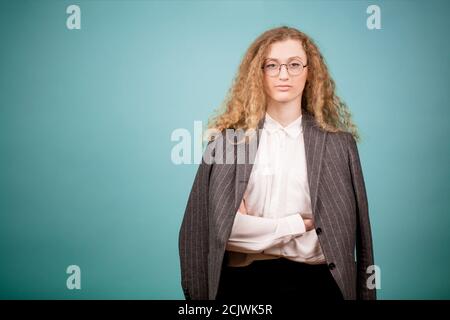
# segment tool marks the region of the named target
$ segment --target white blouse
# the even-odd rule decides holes
[[[228,266],[243,266],[248,265],[255,260],[283,257],[292,260],[312,264],[326,263],[315,229],[306,232],[303,217],[312,218],[312,213],[310,195],[308,183],[306,161],[301,116],[284,128],[266,112],[265,120],[254,164],[244,196],[248,214],[237,212],[226,248],[229,257]]]

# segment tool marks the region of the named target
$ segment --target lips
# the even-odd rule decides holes
[[[274,86],[280,91],[287,91],[293,86],[285,85],[280,85],[278,86]]]

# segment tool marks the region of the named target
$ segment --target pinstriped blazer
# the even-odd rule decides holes
[[[376,299],[376,289],[367,289],[367,267],[374,264],[371,229],[369,217],[367,195],[356,142],[351,134],[346,132],[332,133],[320,128],[312,114],[302,110],[302,120],[307,166],[307,173],[311,199],[312,212],[319,241],[330,270],[345,299]],[[247,186],[254,161],[255,153],[246,148],[246,157],[244,163],[238,161],[219,163],[207,160],[207,150],[214,150],[208,154],[214,156],[220,146],[223,155],[236,159],[236,146],[218,142],[225,139],[224,131],[217,139],[209,143],[198,169],[189,197],[179,233],[179,250],[181,273],[181,286],[187,300],[214,300],[218,289],[221,271],[224,264],[225,249],[233,224],[235,216]],[[265,117],[258,123],[258,129],[262,129]],[[257,130],[257,147],[261,130]]]

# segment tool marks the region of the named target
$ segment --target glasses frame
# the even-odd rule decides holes
[[[304,70],[308,65],[306,63],[304,66],[303,62],[295,60],[295,62],[299,62],[302,66],[302,69],[300,73],[296,74],[291,74],[288,64],[284,63],[285,64],[279,64],[278,72],[277,73],[273,75],[269,75],[265,69],[266,66],[264,64],[261,68],[265,73],[267,75],[270,77],[275,77],[279,76],[280,72],[281,72],[281,68],[283,65],[286,66],[286,69],[289,75],[293,76],[297,76],[302,74]]]

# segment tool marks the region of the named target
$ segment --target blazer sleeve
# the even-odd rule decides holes
[[[369,274],[366,273],[368,267],[375,264],[374,263],[372,237],[368,208],[368,203],[364,179],[358,150],[356,142],[353,136],[354,135],[348,134],[349,140],[348,148],[349,156],[349,162],[352,181],[357,207],[357,227],[356,244],[357,266],[357,289],[358,299],[365,300],[376,300],[376,289],[369,289],[367,286],[367,281]]]
[[[204,300],[208,299],[208,263],[209,237],[208,202],[210,173],[213,165],[211,160],[205,161],[206,150],[198,169],[188,199],[184,215],[179,232],[179,250],[181,274],[181,285],[186,300]],[[211,147],[213,141],[209,141],[207,148]]]

